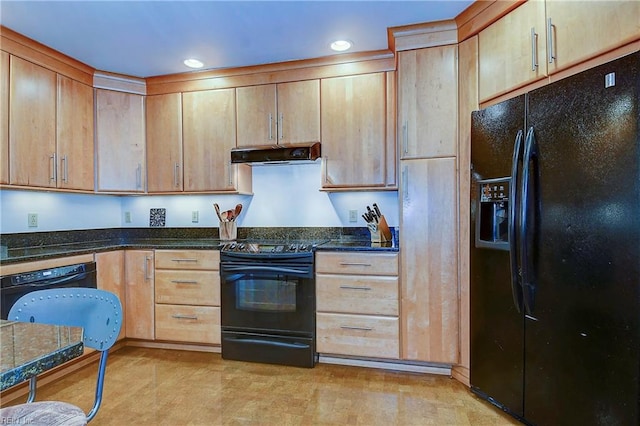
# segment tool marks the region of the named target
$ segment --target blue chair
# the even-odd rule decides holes
[[[86,424],[94,418],[101,404],[108,351],[116,341],[120,332],[123,317],[122,306],[117,296],[107,291],[90,288],[60,288],[34,291],[27,294],[18,299],[9,311],[8,319],[14,321],[82,327],[84,334],[84,346],[101,351],[94,403],[93,407],[88,414],[78,407],[68,403],[54,401],[34,402],[36,387],[36,377],[31,378],[29,399],[27,403],[0,409],[0,418],[10,418],[15,424],[51,424],[80,425]]]

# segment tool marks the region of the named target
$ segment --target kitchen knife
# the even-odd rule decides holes
[[[382,217],[381,213],[376,203],[373,203],[373,207],[375,212],[378,217],[378,218]]]

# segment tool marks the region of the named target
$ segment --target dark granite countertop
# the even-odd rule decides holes
[[[133,229],[121,229],[45,232],[43,233],[2,235],[2,255],[0,259],[0,265],[123,249],[218,249],[224,241],[218,238],[218,233],[210,228],[162,229],[137,228]],[[318,241],[317,251],[399,251],[396,238],[393,243],[372,243],[365,228],[329,228],[238,228],[238,240],[246,239],[293,240],[308,239]],[[211,239],[202,236],[212,236]]]

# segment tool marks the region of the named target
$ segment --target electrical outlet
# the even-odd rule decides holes
[[[35,213],[28,213],[28,227],[32,228],[34,227],[38,227],[38,215]]]
[[[357,222],[358,213],[357,210],[349,210],[349,222]]]
[[[192,223],[198,223],[199,221],[199,211],[192,211]]]
[[[126,211],[124,214],[124,219],[125,223],[130,223],[132,222],[131,213],[132,212]]]

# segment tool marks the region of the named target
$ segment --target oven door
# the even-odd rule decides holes
[[[280,264],[268,262],[221,262],[221,323],[223,330],[234,331],[264,332],[303,336],[311,336],[315,331],[315,286],[313,264]]]

